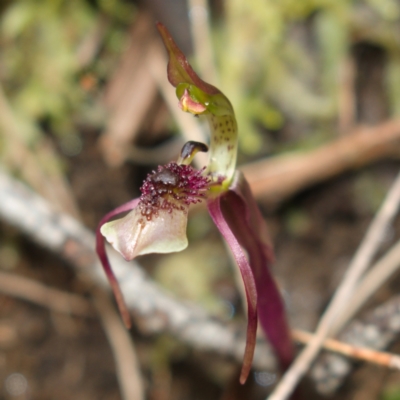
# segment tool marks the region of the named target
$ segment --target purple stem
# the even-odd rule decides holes
[[[256,341],[257,325],[257,297],[256,284],[254,279],[253,272],[241,247],[235,236],[227,223],[221,210],[221,196],[208,201],[208,210],[215,224],[230,247],[241,272],[245,288],[247,300],[248,312],[248,319],[246,345],[240,378],[240,382],[244,384],[250,372],[253,358]]]
[[[138,205],[140,198],[136,198],[118,207],[105,215],[101,220],[96,230],[96,250],[112,289],[125,326],[129,329],[131,328],[131,320],[129,311],[126,305],[118,282],[113,272],[107,256],[105,245],[105,240],[100,231],[101,226],[117,215],[132,210]]]

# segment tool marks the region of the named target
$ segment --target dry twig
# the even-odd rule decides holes
[[[144,400],[144,390],[141,377],[141,374],[135,349],[129,334],[107,295],[98,289],[93,291],[93,301],[96,308],[112,350],[116,366],[119,383],[123,400]]]
[[[143,399],[143,390],[136,355],[129,335],[111,303],[109,298],[99,290],[91,291],[94,297],[93,301],[114,354],[116,365],[118,371],[117,375],[119,380],[122,393],[125,400],[139,400]],[[53,311],[87,317],[94,317],[93,308],[88,301],[79,296],[51,288],[27,278],[22,277],[7,273],[0,272],[0,292],[7,295],[29,301],[49,309]]]
[[[130,337],[111,303],[110,299],[103,293],[99,290],[93,290],[93,301],[114,354],[116,365],[118,371],[117,375],[119,380],[122,393],[125,400],[140,400],[144,398],[142,384],[136,356]],[[29,301],[53,311],[85,317],[94,317],[93,308],[89,302],[80,296],[51,288],[27,278],[8,273],[0,272],[0,292],[7,295]]]
[[[378,160],[392,156],[397,157],[400,146],[400,119],[395,119],[374,127],[359,127],[349,134],[309,152],[281,155],[242,166],[241,169],[249,182],[254,195],[259,199],[272,204],[276,204],[305,188],[317,183],[322,182],[345,171],[360,167]]]
[[[347,328],[338,336],[340,340],[357,347],[366,347],[371,349],[380,350],[386,349],[400,334],[400,296],[396,296],[369,312],[365,318],[351,322]],[[345,378],[351,371],[353,365],[352,361],[337,354],[324,354],[318,359],[311,372],[311,376],[314,381],[318,391],[325,394],[331,394],[338,388]]]
[[[386,352],[381,352],[368,348],[362,347],[358,347],[333,339],[325,339],[322,346],[323,348],[347,357],[362,361],[364,361],[389,368],[400,369],[400,356]],[[294,340],[307,345],[314,337],[314,335],[308,332],[300,330],[293,330],[292,333]]]
[[[100,289],[92,292],[94,299],[94,303],[115,354],[117,368],[121,363],[119,374],[121,378],[121,387],[127,386],[124,392],[132,395],[125,395],[126,400],[140,398],[138,393],[134,394],[134,390],[142,391],[141,384],[138,379],[139,372],[136,359],[129,335],[123,325],[108,297]],[[0,292],[7,295],[25,300],[49,309],[53,311],[84,317],[94,317],[93,308],[89,302],[80,296],[45,286],[31,279],[8,273],[0,272]],[[365,361],[390,368],[400,369],[400,357],[390,353],[376,351],[368,348],[356,347],[346,343],[331,339],[326,339],[323,344],[323,348],[357,360]],[[313,334],[300,330],[293,330],[293,339],[301,343],[306,344],[313,338]],[[129,383],[125,382],[129,376]],[[135,367],[135,371],[130,370]]]
[[[0,272],[0,292],[4,294],[34,303],[50,309],[53,311],[87,317],[94,317],[93,308],[87,300],[78,295],[67,293],[63,291],[51,288],[27,278],[8,273]]]
[[[134,348],[128,334],[110,303],[99,290],[93,290],[94,303],[113,351],[121,392],[125,400],[140,400],[144,399],[140,374],[138,370]],[[82,316],[94,315],[88,302],[76,295],[68,294],[22,277],[4,273],[0,273],[0,291],[7,294],[31,301],[59,312],[71,313]],[[64,249],[67,256],[73,253],[75,257],[86,257],[75,248],[73,243],[66,242]],[[37,225],[37,231],[43,230],[41,239],[45,239],[46,234],[51,235],[47,239],[51,241],[53,245],[62,238],[58,237],[50,237],[56,233],[50,230],[46,232],[41,225]],[[17,213],[18,205],[12,201],[7,205],[12,208],[13,213]],[[66,215],[64,220],[67,224],[67,229],[72,227],[70,221]],[[37,199],[36,205],[46,206],[44,202]],[[6,202],[10,200],[5,190],[3,194]],[[28,214],[22,212],[21,217],[26,219]],[[86,263],[82,258],[79,263]],[[28,224],[34,222],[31,220]]]
[[[376,262],[366,274],[359,284],[347,306],[335,322],[331,330],[331,335],[336,335],[361,308],[382,284],[386,282],[400,267],[400,240],[385,253],[380,260]]]
[[[130,144],[135,138],[155,99],[157,92],[157,86],[149,71],[147,66],[143,59],[147,57],[149,44],[152,40],[154,35],[154,29],[151,17],[147,13],[141,12],[131,30],[129,45],[105,92],[104,103],[108,112],[107,126],[101,138],[100,143],[105,159],[109,165],[116,166],[120,165],[125,161]]]
[[[269,398],[269,400],[283,400],[288,398],[301,378],[303,377],[318,354],[324,340],[329,334],[332,326],[336,318],[347,304],[359,280],[369,265],[372,258],[375,254],[390,223],[397,212],[400,200],[400,173],[388,193],[383,204],[372,222],[348,269],[329,306],[321,318],[317,328],[315,337],[313,339],[299,355],[285,374]]]

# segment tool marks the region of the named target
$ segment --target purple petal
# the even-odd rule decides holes
[[[230,247],[241,272],[245,288],[247,300],[248,312],[248,320],[246,345],[240,379],[240,383],[244,384],[250,372],[253,358],[256,341],[257,323],[257,296],[256,285],[252,270],[242,249],[231,229],[227,223],[221,210],[220,197],[208,201],[208,210],[215,224],[223,236]]]
[[[112,288],[118,307],[125,325],[129,329],[131,326],[131,321],[129,312],[125,302],[117,280],[113,272],[108,259],[105,246],[105,241],[100,231],[101,226],[117,215],[131,210],[137,206],[140,200],[139,197],[126,203],[118,207],[104,216],[101,220],[96,230],[96,250],[104,270]]]
[[[273,260],[273,252],[265,223],[252,194],[249,186],[243,175],[237,172],[229,191],[221,198],[221,206],[227,222],[242,246],[246,249],[254,275],[256,284],[258,299],[257,309],[261,324],[278,357],[282,369],[286,369],[293,359],[294,348],[287,320],[283,301],[278,288],[269,268]]]

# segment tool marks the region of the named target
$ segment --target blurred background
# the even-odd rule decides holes
[[[400,36],[400,2],[396,0],[214,0],[41,0],[3,0],[0,4],[0,170],[27,185],[59,211],[66,212],[94,231],[103,214],[138,195],[142,180],[159,164],[175,160],[185,140],[207,138],[207,127],[179,111],[173,88],[166,81],[166,55],[154,26],[156,21],[163,22],[202,78],[220,88],[234,104],[240,132],[239,166],[247,176],[268,223],[276,254],[274,273],[283,291],[292,327],[312,331],[398,170],[400,150]],[[108,399],[122,399],[113,354],[99,319],[56,312],[15,296],[0,286],[0,399]],[[151,334],[136,324],[132,330],[146,400],[263,399],[278,378],[276,371],[255,371],[244,388],[237,387],[238,362],[228,357],[193,348],[166,332]],[[154,280],[179,299],[201,306],[216,319],[244,326],[245,316],[225,245],[202,207],[192,214],[188,225],[189,248],[179,254],[140,257],[139,263]],[[0,221],[0,274],[0,281],[14,275],[90,300],[93,288],[76,274],[60,256],[45,250],[3,217]],[[399,373],[366,365],[351,373],[342,387],[320,391],[312,380],[306,385],[307,399],[400,399]],[[369,309],[391,298],[398,292],[400,280],[394,277],[369,300]],[[400,227],[398,220],[384,240],[382,253],[395,241]]]

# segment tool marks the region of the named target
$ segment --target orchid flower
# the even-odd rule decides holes
[[[167,71],[169,81],[175,88],[181,110],[207,119],[210,127],[209,163],[204,168],[197,170],[190,165],[196,152],[209,150],[206,145],[198,142],[189,142],[184,145],[178,160],[159,167],[148,175],[141,188],[141,196],[108,213],[101,221],[96,236],[98,254],[112,288],[125,325],[129,328],[131,324],[128,310],[125,304],[121,290],[111,268],[106,254],[104,238],[128,261],[140,255],[151,253],[166,253],[180,251],[187,247],[186,227],[189,206],[205,200],[212,219],[231,249],[243,279],[247,301],[247,336],[240,381],[244,384],[250,371],[256,342],[258,318],[284,370],[293,359],[293,347],[281,297],[269,267],[273,260],[273,252],[264,221],[247,183],[241,172],[235,170],[238,141],[238,128],[231,103],[221,91],[199,78],[164,26],[159,22],[157,26],[169,54],[169,61]],[[130,211],[125,217],[109,222],[113,217],[126,211]]]

